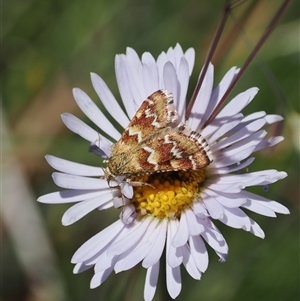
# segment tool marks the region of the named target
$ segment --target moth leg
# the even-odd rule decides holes
[[[156,187],[154,187],[154,186],[150,184],[145,182],[135,181],[131,181],[130,179],[126,179],[126,183],[127,181],[131,186],[135,187],[148,186],[152,188],[157,191]]]
[[[120,220],[125,224],[131,224],[135,220],[137,213],[134,206],[131,202],[132,201],[125,196],[123,194],[119,196],[114,198],[113,203],[115,208],[121,208],[121,211],[119,215]]]
[[[113,185],[111,180],[108,181],[108,185],[111,189],[112,188],[120,187],[120,184],[116,183],[117,184]],[[104,176],[100,176],[100,179],[106,179],[106,177]]]

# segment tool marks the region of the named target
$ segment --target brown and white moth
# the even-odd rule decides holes
[[[125,179],[132,176],[162,172],[184,170],[197,170],[205,167],[212,162],[212,155],[208,145],[204,138],[198,133],[189,129],[185,124],[174,125],[178,118],[178,115],[174,103],[172,94],[166,90],[158,90],[149,96],[142,104],[117,143],[112,146],[110,159],[107,162],[107,167],[105,170],[105,174],[108,180],[113,180],[119,176],[125,176]]]

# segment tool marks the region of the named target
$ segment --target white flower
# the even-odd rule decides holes
[[[94,209],[106,209],[112,207],[122,207],[119,219],[83,244],[73,256],[72,261],[75,265],[74,273],[79,273],[94,266],[95,273],[91,281],[91,288],[95,288],[103,283],[112,271],[119,272],[130,269],[140,262],[147,271],[144,293],[145,300],[152,300],[155,293],[162,254],[166,247],[166,259],[167,289],[173,299],[180,293],[181,287],[180,265],[184,265],[188,273],[195,279],[199,279],[208,266],[208,255],[205,244],[210,245],[222,261],[226,260],[229,249],[224,238],[211,220],[217,219],[230,227],[244,229],[263,239],[264,233],[257,223],[246,215],[243,208],[266,216],[275,217],[276,213],[289,214],[288,209],[277,202],[249,192],[244,188],[257,185],[265,186],[286,177],[286,173],[270,170],[242,173],[255,159],[249,156],[254,152],[274,145],[281,141],[282,137],[266,138],[266,131],[262,129],[265,125],[280,121],[282,117],[259,112],[244,116],[241,112],[252,100],[257,92],[258,88],[251,88],[235,97],[207,125],[206,122],[239,70],[234,67],[229,70],[218,85],[213,89],[213,66],[210,64],[188,120],[184,120],[186,107],[186,96],[189,80],[194,64],[194,49],[188,49],[184,54],[179,44],[162,54],[155,60],[150,53],[143,53],[141,60],[133,49],[127,48],[126,55],[117,55],[115,65],[117,81],[122,101],[126,111],[124,112],[104,81],[97,74],[91,74],[92,83],[105,108],[120,126],[126,128],[144,99],[155,91],[163,88],[172,92],[180,121],[185,122],[191,129],[200,132],[210,147],[214,162],[202,170],[171,173],[155,173],[138,180],[150,183],[139,187],[133,187],[122,179],[117,179],[119,186],[110,187],[106,179],[102,168],[83,165],[48,155],[46,157],[49,164],[59,172],[53,172],[53,180],[59,186],[68,190],[48,194],[39,198],[40,202],[52,204],[57,203],[77,203],[66,211],[62,219],[63,225],[69,225],[77,221]],[[120,139],[121,135],[84,91],[77,88],[73,90],[75,100],[85,115],[112,139],[106,138],[74,116],[68,113],[62,114],[62,120],[68,128],[93,144],[93,150],[106,159],[110,157],[110,147]],[[158,210],[148,199],[157,201]],[[153,195],[153,186],[156,186],[157,194]]]

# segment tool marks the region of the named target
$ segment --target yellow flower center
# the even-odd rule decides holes
[[[143,215],[151,215],[160,218],[179,218],[182,211],[191,206],[195,199],[199,198],[201,184],[205,179],[205,169],[200,170],[190,171],[174,171],[170,172],[156,173],[149,175],[140,176],[131,178],[131,181],[135,181],[145,183],[145,185],[137,186],[133,187],[134,193],[132,200],[137,212]]]

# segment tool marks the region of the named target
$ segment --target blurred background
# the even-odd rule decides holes
[[[113,210],[93,212],[72,226],[64,228],[61,224],[61,217],[69,205],[46,205],[35,202],[38,196],[58,190],[51,180],[52,170],[44,159],[45,153],[87,164],[99,166],[99,159],[88,151],[88,142],[66,129],[60,118],[61,113],[70,112],[91,124],[78,109],[72,96],[72,87],[79,87],[89,94],[99,106],[99,100],[92,88],[89,72],[96,72],[104,79],[115,95],[119,99],[114,70],[114,58],[116,54],[125,52],[127,46],[134,48],[140,55],[147,50],[155,56],[179,42],[185,50],[192,46],[196,52],[196,60],[189,91],[191,95],[211,41],[222,12],[223,1],[179,0],[152,1],[124,0],[81,1],[77,0],[24,0],[22,1],[2,1],[2,61],[1,66],[2,86],[2,152],[1,279],[1,301],[24,301],[143,300],[145,270],[139,266],[127,272],[111,276],[101,287],[93,290],[88,289],[93,270],[77,275],[72,274],[73,265],[69,261],[77,248],[92,236],[115,220],[116,216]],[[245,113],[263,110],[270,114],[275,113],[285,117],[285,121],[269,129],[269,133],[285,135],[285,141],[272,149],[256,154],[256,159],[249,171],[274,168],[288,172],[288,177],[264,190],[260,187],[253,190],[266,197],[280,202],[290,209],[292,215],[280,215],[275,219],[249,213],[265,231],[266,237],[263,241],[248,233],[229,228],[220,223],[216,223],[226,239],[230,248],[230,256],[225,264],[219,263],[215,254],[211,251],[209,268],[198,283],[182,271],[183,289],[177,300],[225,301],[234,300],[299,300],[299,131],[299,1],[293,1],[278,25],[235,89],[233,95],[253,86],[259,87],[260,91]],[[232,11],[222,37],[219,48],[214,57],[216,83],[232,65],[241,66],[252,48],[282,2],[278,0],[263,0],[259,1],[246,1]],[[165,287],[165,276],[160,272],[159,284],[154,301],[169,300]]]

